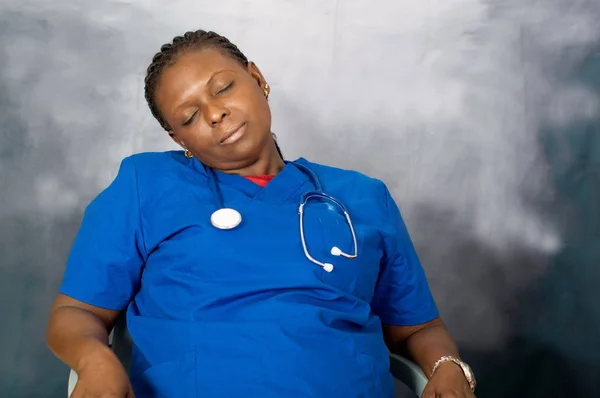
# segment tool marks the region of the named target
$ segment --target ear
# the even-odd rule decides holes
[[[186,149],[185,145],[181,139],[177,136],[175,134],[172,130],[169,130],[168,133],[170,137],[174,142],[180,146],[185,150]]]
[[[259,69],[254,62],[249,61],[247,66],[247,70],[248,72],[257,83],[260,89],[263,91],[266,85],[266,80]]]

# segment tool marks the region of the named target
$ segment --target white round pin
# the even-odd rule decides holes
[[[241,223],[242,219],[241,214],[237,210],[229,208],[221,208],[213,213],[211,216],[211,222],[213,226],[219,229],[223,230],[227,230],[232,229],[236,227]]]

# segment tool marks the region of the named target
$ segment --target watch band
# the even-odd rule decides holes
[[[460,367],[470,387],[473,392],[475,391],[476,383],[475,378],[471,369],[466,363],[457,358],[450,356],[443,356],[433,365],[431,376],[432,376],[440,365],[445,362],[452,362]]]

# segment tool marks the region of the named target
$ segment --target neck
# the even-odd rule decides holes
[[[255,163],[235,172],[235,174],[242,176],[271,175],[275,175],[283,169],[285,165],[284,161],[280,158],[276,151],[274,156],[270,156],[265,159],[259,159]]]
[[[273,140],[270,140],[269,144],[267,144],[256,161],[239,169],[223,171],[229,174],[236,174],[242,176],[271,175],[276,175],[284,168],[285,164],[283,160],[280,156]]]

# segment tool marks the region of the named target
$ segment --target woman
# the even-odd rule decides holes
[[[138,154],[124,159],[115,180],[88,206],[68,261],[61,289],[51,310],[47,342],[55,354],[80,375],[73,397],[174,397],[393,397],[387,348],[395,352],[406,350],[430,378],[424,397],[473,397],[470,371],[459,359],[457,349],[440,318],[421,266],[398,209],[384,183],[358,173],[320,165],[302,159],[285,162],[271,132],[271,116],[267,99],[270,89],[260,70],[223,36],[199,30],[176,38],[155,55],[147,71],[145,95],[153,115],[183,151]],[[125,310],[134,347],[130,381],[121,364],[107,346],[108,334],[121,310]],[[343,206],[353,218],[347,220]]]

